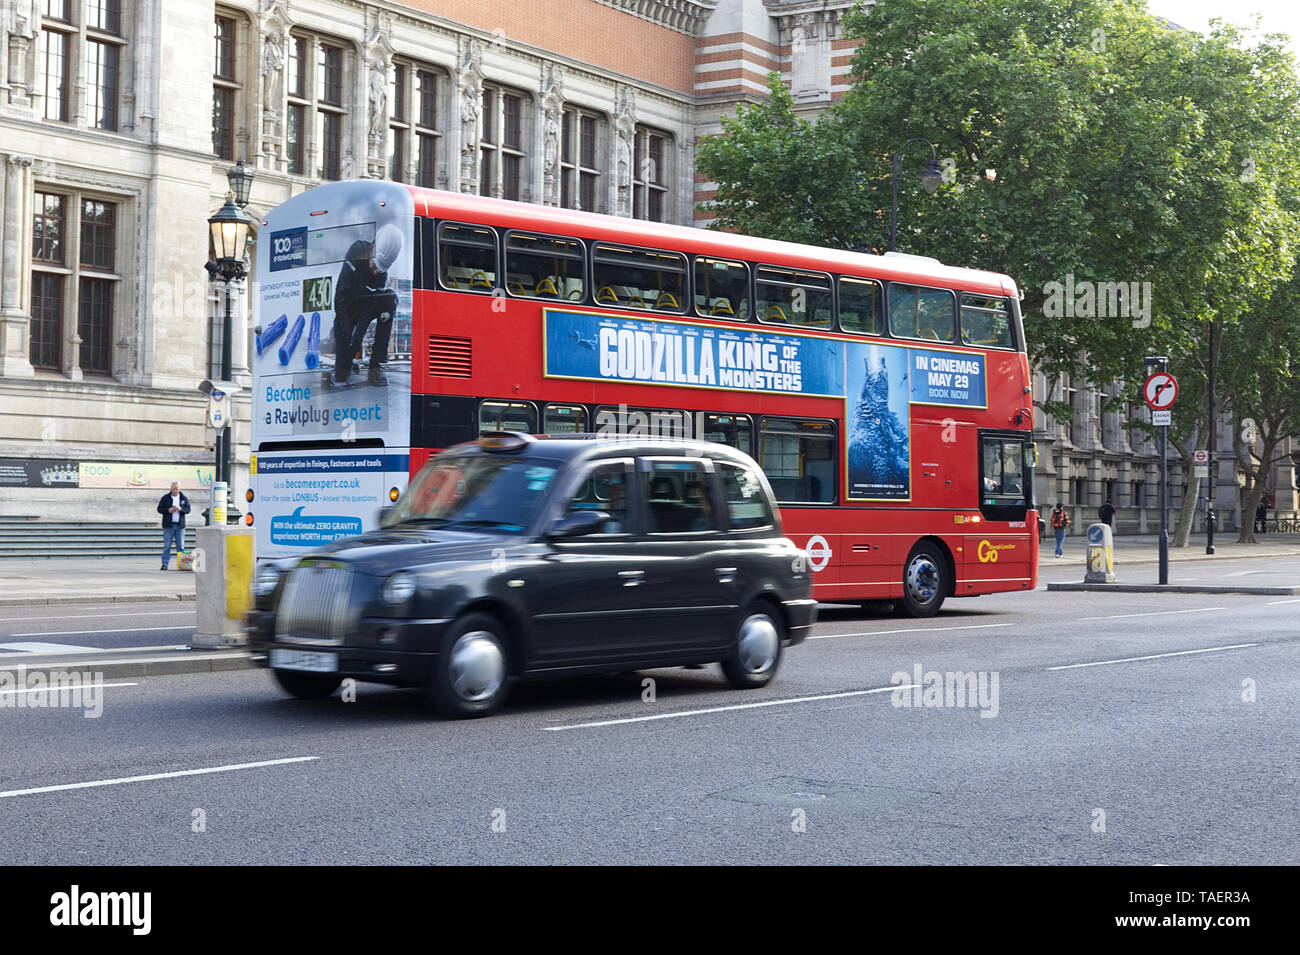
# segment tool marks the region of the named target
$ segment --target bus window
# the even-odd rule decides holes
[[[575,239],[515,232],[509,232],[506,238],[506,289],[512,295],[568,301],[580,301],[584,298],[585,254],[582,244]]]
[[[587,432],[586,419],[586,410],[582,405],[552,404],[545,405],[543,413],[543,434],[572,434],[583,433]]]
[[[961,300],[961,339],[963,344],[984,347],[1015,348],[1009,309],[1005,298],[963,293]]]
[[[877,335],[884,334],[884,329],[881,286],[877,282],[851,277],[841,277],[839,281],[839,310],[840,326],[843,331]]]
[[[946,342],[952,342],[956,323],[953,292],[946,290],[895,283],[891,283],[889,287],[889,320],[891,333],[897,337]]]
[[[742,262],[701,257],[694,259],[695,279],[695,312],[701,316],[745,320],[749,319],[749,275],[748,266]]]
[[[703,414],[700,437],[704,440],[727,445],[747,453],[751,453],[751,422],[746,415]]]
[[[439,228],[439,276],[442,286],[447,289],[490,294],[497,284],[497,250],[495,233],[490,227],[444,222]]]
[[[630,248],[597,243],[593,253],[593,284],[596,304],[622,308],[677,313],[683,313],[685,304],[686,266],[684,257],[677,253],[647,249]]]
[[[982,465],[981,500],[984,505],[1011,504],[1024,506],[1026,502],[1025,440],[1021,438],[1009,438],[994,436],[985,436],[982,441],[981,453]]]
[[[537,433],[537,418],[534,406],[528,402],[514,402],[494,400],[485,400],[480,403],[479,412],[479,429],[481,434],[490,431],[514,431],[530,434]]]
[[[836,499],[835,478],[837,453],[834,423],[825,420],[764,417],[761,421],[758,459],[779,502],[790,503],[833,503]]]
[[[757,294],[756,313],[760,320],[771,323],[823,328],[832,328],[832,298],[829,278],[826,274],[759,265],[757,269]]]

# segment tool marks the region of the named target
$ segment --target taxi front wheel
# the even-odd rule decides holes
[[[735,689],[747,689],[765,686],[771,681],[779,666],[785,633],[779,614],[772,606],[764,603],[754,603],[740,614],[733,653],[721,663],[724,674]]]
[[[501,708],[507,693],[508,660],[504,627],[498,619],[487,613],[470,613],[455,621],[442,636],[430,679],[428,694],[431,703],[440,714],[449,718],[469,718],[489,715]]]

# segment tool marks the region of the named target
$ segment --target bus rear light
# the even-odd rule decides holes
[[[981,521],[981,517],[978,515],[973,515],[968,518],[968,522],[973,523],[978,523]]]
[[[248,526],[252,526],[254,522],[254,517],[253,512],[249,511],[244,514],[244,523]]]
[[[396,487],[392,487],[388,493],[389,498],[391,502],[396,502],[400,495],[400,490]]]
[[[245,497],[246,501],[250,503],[254,501],[255,496],[253,488],[246,489]]]

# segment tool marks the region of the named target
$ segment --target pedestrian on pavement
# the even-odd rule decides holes
[[[1114,528],[1113,521],[1115,509],[1110,500],[1107,500],[1099,510],[1099,516],[1101,521],[1111,527],[1112,532]]]
[[[1055,557],[1059,558],[1063,556],[1062,549],[1066,531],[1070,524],[1070,517],[1065,511],[1062,502],[1058,502],[1051,515],[1051,525],[1054,531],[1056,542]]]
[[[1255,518],[1255,530],[1261,533],[1265,531],[1267,518],[1267,504],[1261,499],[1257,506]]]
[[[184,542],[185,517],[191,510],[190,500],[180,491],[178,482],[173,481],[168,494],[163,495],[158,504],[157,511],[162,517],[162,526],[164,538],[160,570],[167,571],[173,542],[178,553],[183,550]]]

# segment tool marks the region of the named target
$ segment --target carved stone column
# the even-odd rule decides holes
[[[478,156],[483,77],[481,44],[477,39],[469,38],[461,40],[456,79],[457,101],[455,108],[459,117],[459,124],[453,129],[457,141],[453,144],[459,154],[459,192],[473,194],[478,192]]]
[[[364,175],[370,178],[385,178],[387,171],[386,141],[388,126],[388,98],[389,76],[394,48],[391,41],[392,29],[391,14],[375,13],[369,27],[365,49],[365,74],[368,127],[366,161]]]
[[[284,0],[264,0],[259,24],[260,42],[260,86],[257,96],[257,105],[261,115],[260,144],[261,166],[276,171],[286,171],[285,155],[286,67],[289,52],[291,20]]]
[[[561,173],[560,158],[563,112],[563,68],[556,64],[546,63],[542,68],[540,111],[542,170],[542,204],[550,206],[559,206],[561,201]],[[573,147],[580,149],[580,144],[574,142]]]
[[[620,86],[618,103],[614,125],[614,199],[614,214],[630,218],[633,214],[633,168],[635,144],[635,95],[632,87]]]
[[[6,161],[3,239],[0,248],[0,370],[0,377],[31,377],[35,374],[28,355],[30,316],[23,310],[21,302],[22,264],[26,259],[23,241],[25,233],[23,212],[26,206],[26,171],[33,163],[33,157],[10,155]]]

